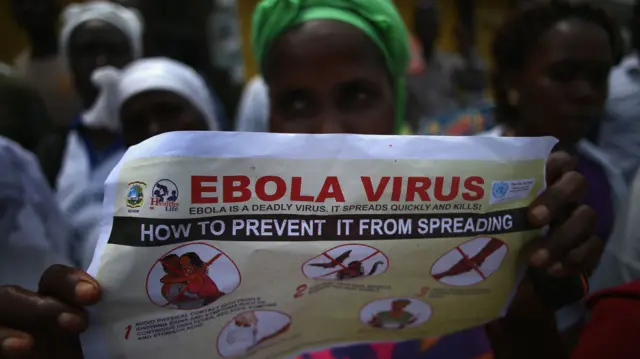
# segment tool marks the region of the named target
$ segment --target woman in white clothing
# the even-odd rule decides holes
[[[74,88],[82,104],[82,108],[64,134],[54,134],[64,138],[50,141],[53,148],[45,148],[40,150],[51,155],[40,159],[46,163],[60,163],[48,176],[56,178],[56,187],[57,197],[64,211],[69,207],[69,199],[79,188],[96,183],[103,183],[124,152],[120,131],[114,104],[114,78],[107,73],[96,73],[97,69],[108,66],[114,70],[122,68],[142,55],[142,20],[134,10],[107,1],[96,1],[68,5],[62,13],[63,26],[60,35],[61,54],[65,57],[72,75]]]
[[[17,143],[0,136],[0,207],[0,274],[0,285],[13,284],[32,290],[37,289],[39,278],[43,270],[54,264],[62,264],[73,265],[71,239],[75,233],[60,209],[35,157]]]
[[[269,125],[268,121],[269,113],[269,105],[268,88],[262,76],[254,76],[246,85],[241,98],[238,108],[238,112],[235,123],[235,130],[246,132],[269,132]]]
[[[123,69],[120,73],[116,73],[115,102],[125,147],[132,146],[161,133],[176,131],[219,130],[216,117],[212,97],[204,80],[195,70],[179,62],[165,58],[149,58],[136,61]],[[97,241],[102,208],[103,182],[82,189],[73,196],[67,208],[74,225],[82,232],[82,256],[79,260],[85,269],[89,264]]]

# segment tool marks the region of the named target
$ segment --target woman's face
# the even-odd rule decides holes
[[[173,257],[166,258],[163,260],[163,264],[167,269],[167,274],[173,275],[177,274],[175,272],[180,266],[180,258],[176,256],[171,256]]]
[[[184,256],[180,258],[180,264],[184,274],[188,275],[192,274],[195,270],[195,268],[191,262],[190,258],[186,256]]]
[[[606,31],[596,24],[576,19],[568,19],[558,23],[540,40],[522,74],[516,76],[516,88],[520,96],[518,105],[520,117],[517,126],[522,126],[522,132],[532,135],[550,135],[556,137],[563,143],[574,143],[581,139],[602,114],[608,90],[608,76],[613,63],[611,45]]]
[[[159,134],[176,131],[189,131],[208,130],[206,122],[200,112],[184,98],[172,92],[156,90],[140,93],[126,100],[121,109],[120,115],[124,139],[126,146],[132,146]]]
[[[122,68],[133,60],[133,51],[127,36],[115,26],[101,20],[92,20],[81,24],[71,34],[69,40],[68,56],[76,90],[82,99],[85,108],[90,107],[97,97],[98,91],[90,80],[94,69],[105,66],[112,66],[116,68]]]
[[[392,134],[394,129],[395,103],[391,80],[377,47],[366,35],[356,28],[342,22],[319,20],[305,23],[295,29],[284,34],[274,42],[265,64],[265,77],[269,86],[270,110],[270,131],[284,133],[347,133],[370,134]]]

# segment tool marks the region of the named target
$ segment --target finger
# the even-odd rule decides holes
[[[559,277],[582,273],[586,273],[589,277],[597,266],[599,262],[604,249],[604,243],[598,236],[591,236],[589,240],[578,247],[569,252],[563,261],[557,262],[553,264],[549,267],[548,272],[550,275]]]
[[[589,239],[593,233],[597,223],[597,215],[594,210],[585,205],[580,205],[563,224],[556,228],[546,237],[536,243],[537,248],[530,252],[529,263],[532,267],[546,268],[555,263],[563,261],[565,256],[574,249],[578,247]]]
[[[564,206],[575,204],[581,200],[586,190],[587,183],[584,177],[579,173],[575,171],[571,171],[565,173],[539,196],[530,206],[528,216],[531,223],[537,226],[541,226],[548,225],[561,211]]]
[[[588,241],[593,234],[597,225],[598,217],[596,212],[590,207],[586,205],[581,205],[576,208],[568,219],[561,225],[552,231],[543,242],[543,246],[549,251],[549,261],[553,262],[564,261],[570,252],[584,243]]]
[[[545,165],[546,183],[551,184],[558,180],[563,174],[572,171],[576,170],[577,166],[577,162],[575,157],[564,151],[557,151],[550,154]]]
[[[0,288],[0,323],[5,326],[12,328],[29,332],[37,332],[62,328],[74,332],[80,332],[87,328],[87,315],[84,310],[67,304],[52,297],[43,296],[16,286],[4,286]]]
[[[4,327],[0,327],[0,358],[26,358],[31,352],[33,348],[34,342],[32,337],[26,333]]]
[[[61,265],[53,265],[44,272],[41,278],[39,285],[38,293],[42,295],[53,297],[71,305],[80,307],[97,303],[100,298],[100,287],[96,280],[83,271],[73,268]]]
[[[558,262],[563,260],[566,254],[589,239],[593,232],[597,223],[597,215],[593,209],[585,205],[580,205],[564,223],[558,228],[557,228],[538,244],[541,246],[535,251],[529,259],[529,264],[535,267],[547,267],[553,262]]]

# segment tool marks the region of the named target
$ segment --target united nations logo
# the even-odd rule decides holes
[[[144,203],[144,190],[146,187],[146,183],[137,181],[135,182],[130,182],[128,185],[128,190],[126,200],[126,204],[128,208],[135,209],[140,208]]]
[[[507,193],[509,189],[509,184],[505,182],[494,182],[492,186],[492,193],[495,198],[500,198],[504,197]]]

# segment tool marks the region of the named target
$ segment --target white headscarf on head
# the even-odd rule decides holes
[[[68,43],[71,35],[78,26],[88,21],[95,20],[102,20],[114,26],[124,33],[130,41],[134,58],[139,58],[142,56],[143,46],[142,34],[143,30],[143,22],[137,11],[109,1],[92,1],[94,2],[76,3],[68,5],[64,10],[61,16],[63,20],[63,26],[60,36],[60,42],[63,55],[68,55]]]
[[[9,65],[3,62],[0,62],[0,73],[1,75],[10,76],[14,76],[15,74],[15,72],[13,68]]]
[[[129,65],[122,71],[118,87],[118,109],[128,99],[137,94],[153,90],[163,90],[172,92],[184,98],[200,111],[207,123],[210,130],[219,130],[219,125],[215,114],[213,98],[203,78],[192,68],[180,62],[165,58],[158,57],[138,60]]]

